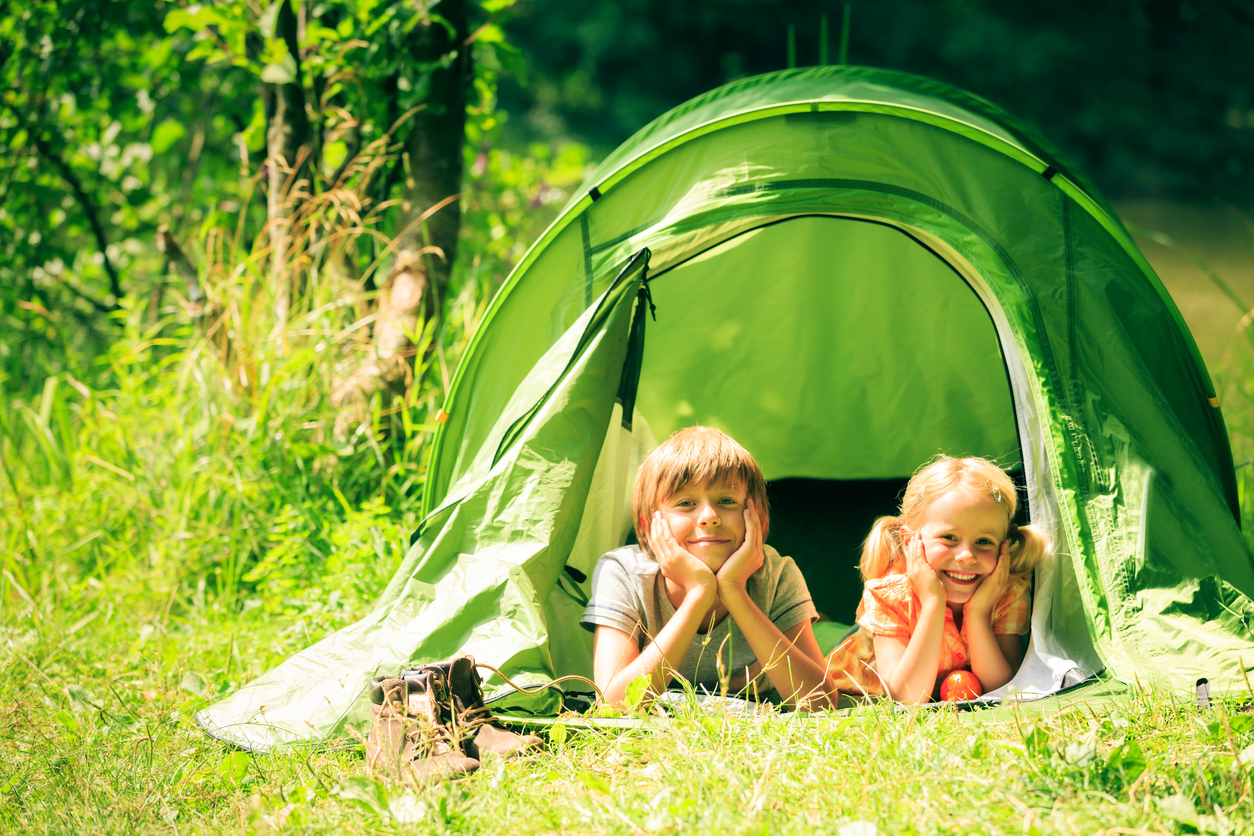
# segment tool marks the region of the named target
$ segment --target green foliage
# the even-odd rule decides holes
[[[430,71],[451,59],[422,63],[413,59],[409,41],[417,26],[443,25],[428,3],[408,4],[393,0],[347,3],[298,4],[298,56],[275,30],[279,3],[253,4],[232,0],[181,7],[158,3],[156,7],[85,0],[56,4],[38,0],[17,0],[0,11],[0,324],[0,388],[27,393],[52,374],[67,373],[90,386],[108,385],[95,361],[115,336],[106,313],[123,302],[159,310],[169,297],[179,300],[190,291],[168,274],[154,237],[162,224],[180,241],[194,240],[205,251],[228,242],[235,251],[265,256],[266,82],[300,82],[313,132],[310,142],[312,180],[304,191],[323,199],[317,210],[351,214],[371,232],[356,246],[338,251],[345,272],[370,284],[402,215],[397,199],[407,175],[399,150],[409,117],[424,105]],[[498,24],[511,12],[512,1],[495,0],[474,13],[485,19],[473,39],[476,72],[470,105],[477,143],[486,149],[503,120],[494,96],[501,68],[517,65],[517,49],[505,42]],[[546,186],[552,203],[559,187],[581,176],[586,155],[566,174],[570,156],[541,160],[541,172],[559,171],[557,186]],[[502,212],[531,203],[530,185],[513,184],[485,202]],[[491,237],[491,254],[470,246],[472,260],[512,252],[531,225],[517,222],[507,243]],[[492,172],[542,179],[544,173],[522,171],[531,154],[493,161]],[[509,266],[476,264],[488,283]],[[207,270],[233,257],[206,251]],[[529,193],[512,202],[503,195],[521,189]],[[238,230],[214,238],[225,223]]]
[[[724,0],[718,3],[670,3],[665,0],[635,0],[590,4],[574,0],[549,0],[540,14],[520,15],[504,28],[526,57],[528,84],[502,86],[502,99],[525,140],[575,137],[606,153],[664,111],[726,82],[788,67],[789,30],[796,31],[798,65],[809,66],[819,61],[822,16],[828,17],[828,56],[836,57],[844,5],[851,6],[849,62],[915,73],[948,82],[987,98],[1034,126],[1072,158],[1111,197],[1221,198],[1248,205],[1254,186],[1254,115],[1245,57],[1254,49],[1254,18],[1248,5],[1236,2],[1093,2],[1007,3],[990,0],[884,0],[839,4],[794,0]]]

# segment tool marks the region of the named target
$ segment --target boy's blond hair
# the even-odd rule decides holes
[[[942,455],[920,467],[912,477],[904,493],[899,515],[879,517],[865,541],[859,567],[862,577],[867,580],[907,571],[901,533],[917,531],[920,519],[929,502],[945,494],[960,491],[992,499],[1006,510],[1008,526],[1010,573],[1016,576],[1027,576],[1048,554],[1048,541],[1039,529],[1031,525],[1018,526],[1013,523],[1018,501],[1015,485],[1007,474],[990,460],[974,457],[958,458]]]
[[[649,541],[652,516],[662,503],[688,485],[735,485],[745,488],[747,501],[756,508],[764,542],[769,532],[769,506],[766,491],[766,481],[759,466],[748,451],[727,435],[716,429],[698,426],[679,430],[651,452],[642,464],[636,476],[633,493],[633,517],[638,541],[646,553],[653,556]]]

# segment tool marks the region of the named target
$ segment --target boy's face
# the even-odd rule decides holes
[[[745,535],[744,513],[746,506],[746,490],[742,487],[725,484],[698,485],[690,483],[662,502],[659,509],[680,546],[705,564],[712,571],[717,572],[732,554],[742,545]]]

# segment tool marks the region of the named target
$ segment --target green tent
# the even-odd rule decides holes
[[[756,455],[771,485],[774,545],[797,558],[821,612],[847,624],[859,598],[856,549],[874,514],[890,512],[909,473],[937,452],[991,456],[1013,473],[1023,489],[1025,516],[1051,533],[1056,556],[1035,575],[1033,628],[1026,662],[1006,690],[1044,696],[1100,671],[1118,680],[1181,686],[1207,676],[1217,688],[1235,687],[1254,660],[1254,565],[1241,536],[1232,458],[1213,385],[1176,307],[1105,201],[1059,152],[1022,124],[982,99],[924,78],[868,68],[826,67],[779,72],[735,82],[691,101],[646,126],[605,161],[518,265],[495,298],[457,370],[433,445],[422,527],[372,616],[322,641],[197,716],[209,733],[251,749],[326,739],[365,719],[364,685],[372,674],[467,651],[525,685],[590,670],[590,635],[577,625],[596,558],[629,537],[631,476],[655,439],[697,422],[723,428]],[[510,703],[542,714],[557,709],[555,697],[513,695]],[[510,693],[504,682],[488,680],[491,694]]]

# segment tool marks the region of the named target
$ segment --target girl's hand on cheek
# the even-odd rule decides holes
[[[661,512],[655,512],[651,526],[650,543],[663,576],[677,584],[687,591],[703,587],[716,592],[717,582],[714,573],[703,563],[680,545]]]
[[[912,534],[906,542],[905,547],[907,569],[906,574],[916,594],[922,602],[937,600],[944,604],[947,597],[941,579],[926,560],[926,548],[921,534]]]
[[[753,503],[749,503],[744,510],[745,532],[744,541],[738,549],[730,556],[717,573],[719,587],[743,588],[749,577],[763,565],[764,559],[760,521]]]
[[[1001,544],[997,563],[991,573],[984,578],[975,592],[964,606],[964,612],[976,615],[985,616],[990,614],[1009,586],[1009,557],[1008,552],[1010,540],[1006,539]]]

